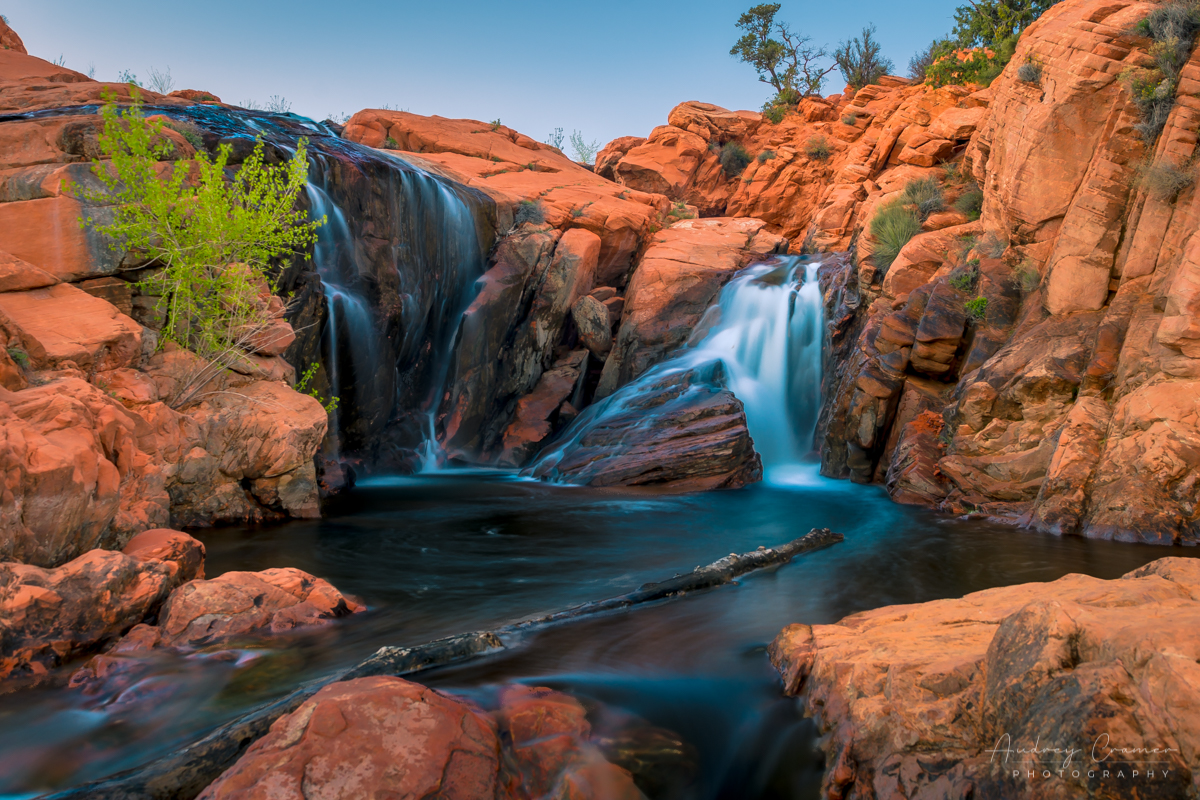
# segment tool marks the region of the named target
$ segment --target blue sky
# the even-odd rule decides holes
[[[442,0],[374,2],[367,0],[319,3],[308,0],[207,0],[201,3],[173,3],[160,0],[0,0],[0,8],[32,54],[52,60],[62,54],[67,66],[85,72],[94,65],[97,79],[114,81],[125,68],[144,78],[151,68],[170,69],[177,87],[209,90],[228,102],[285,97],[295,112],[315,117],[387,105],[421,114],[501,121],[541,141],[557,126],[603,142],[622,135],[647,135],[679,101],[702,100],[733,109],[759,109],[769,93],[750,68],[727,55],[738,34],[733,24],[752,0],[698,0],[689,3],[624,0],[590,4],[527,0],[511,3]],[[865,23],[874,22],[886,54],[903,74],[912,54],[951,29],[953,9],[962,0],[927,0],[921,4],[867,0],[850,4],[785,1],[779,16],[821,43],[834,44],[857,33]],[[827,94],[842,89],[843,82],[835,71],[826,87]]]

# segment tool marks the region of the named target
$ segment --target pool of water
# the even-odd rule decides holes
[[[789,541],[818,526],[845,533],[845,542],[719,589],[623,613],[564,624],[530,633],[501,654],[423,674],[419,680],[446,690],[471,692],[495,683],[519,681],[560,688],[634,714],[685,739],[694,751],[696,771],[688,786],[671,790],[679,798],[815,798],[822,769],[811,722],[800,719],[794,701],[782,698],[764,648],[782,627],[793,622],[826,623],[863,609],[956,596],[1000,585],[1051,580],[1075,571],[1110,579],[1165,555],[1200,555],[1193,549],[1152,547],[1040,535],[978,520],[955,519],[890,503],[882,489],[825,480],[808,467],[772,474],[773,482],[740,490],[683,496],[545,485],[499,472],[472,471],[369,480],[330,506],[326,518],[271,527],[198,531],[208,549],[207,574],[290,566],[312,572],[366,602],[370,611],[321,631],[245,652],[244,658],[163,658],[138,688],[117,698],[88,699],[61,688],[0,697],[0,797],[28,797],[137,766],[179,747],[212,727],[304,682],[356,663],[383,645],[415,644],[450,634],[490,628],[588,601],[614,596],[727,555]]]

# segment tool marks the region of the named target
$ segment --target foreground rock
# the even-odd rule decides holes
[[[771,645],[770,654],[789,694],[798,694],[828,735],[824,794],[830,798],[1020,797],[1043,798],[1139,797],[1158,798],[1193,796],[1200,780],[1200,730],[1195,721],[1200,702],[1200,561],[1166,557],[1112,582],[1073,574],[1051,583],[1011,586],[923,604],[887,607],[853,615],[834,625],[790,625]]]
[[[604,760],[589,742],[591,726],[579,701],[558,692],[521,686],[504,688],[496,711],[490,714],[459,699],[396,677],[371,677],[337,683],[324,688],[293,712],[278,719],[265,737],[254,743],[238,762],[200,795],[207,800],[222,798],[286,798],[440,797],[449,800],[552,797],[604,800],[636,800],[643,797],[627,771]]]
[[[678,491],[692,491],[739,487],[762,479],[762,463],[749,434],[742,404],[726,386],[725,369],[721,361],[698,366],[653,371],[593,407],[563,434],[563,441],[541,456],[529,471],[535,477],[576,484],[598,486],[650,486]]]
[[[126,553],[94,550],[52,570],[17,563],[0,563],[0,693],[45,681],[58,666],[104,647],[157,611],[176,587],[202,573],[204,546],[188,535],[175,531],[148,531],[130,542]]]

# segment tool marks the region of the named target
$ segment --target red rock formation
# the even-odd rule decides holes
[[[1200,562],[1167,557],[1111,582],[1074,574],[1051,583],[1010,586],[923,604],[887,607],[853,615],[833,625],[791,625],[769,647],[788,694],[799,694],[828,737],[824,746],[828,765],[823,788],[826,797],[996,797],[1071,798],[1122,796],[1182,797],[1194,792],[1200,771],[1200,743],[1194,715],[1200,701],[1200,640],[1195,633],[1200,614]],[[993,753],[994,748],[1041,748],[1035,755]],[[1121,748],[1160,748],[1152,767],[1145,756]]]
[[[21,54],[27,53],[22,41],[16,33],[4,20],[0,19],[0,50],[11,50]]]
[[[0,563],[0,640],[5,644],[0,659],[0,691],[10,691],[46,680],[54,668],[110,643],[159,609],[171,591],[202,569],[204,547],[190,536],[174,531],[152,531],[131,543],[130,553],[93,550],[53,570],[18,563]]]
[[[590,800],[636,800],[643,797],[626,771],[586,752],[589,726],[582,706],[572,698],[546,689],[511,687],[502,691],[500,708],[492,716],[461,700],[395,677],[374,677],[336,683],[322,689],[296,711],[275,721],[268,735],[253,744],[237,763],[199,796],[204,800],[225,798],[384,797],[496,798],[502,800],[549,796]]]
[[[278,356],[295,335],[282,319],[249,344],[256,352],[216,379],[192,402],[176,409],[175,396],[199,365],[190,354],[168,348],[154,355],[157,337],[141,296],[134,298],[133,283],[119,276],[129,265],[78,223],[85,210],[67,191],[68,183],[89,181],[90,160],[99,156],[96,115],[68,115],[6,121],[0,134],[0,328],[0,460],[5,466],[4,492],[0,495],[0,557],[46,566],[60,565],[96,547],[119,547],[138,531],[165,526],[318,514],[313,458],[328,423],[319,402],[288,389],[293,370]],[[18,112],[100,102],[105,90],[127,99],[128,84],[103,84],[20,52],[7,38],[0,54],[0,108]],[[176,132],[167,130],[178,158],[192,153],[192,146]],[[187,94],[170,98],[143,91],[148,103],[188,104]]]

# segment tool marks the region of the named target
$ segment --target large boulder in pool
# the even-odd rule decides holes
[[[832,625],[791,625],[772,644],[769,652],[789,694],[799,694],[827,736],[824,796],[869,798],[962,797],[1010,798],[1195,797],[1200,765],[1200,559],[1164,558],[1109,582],[1075,573],[1055,581],[996,588],[957,598],[856,613]]]
[[[750,437],[742,404],[727,387],[725,368],[720,361],[689,368],[655,370],[589,409],[564,434],[560,444],[552,447],[528,471],[535,477],[580,485],[605,486],[650,486],[678,491],[696,491],[743,486],[762,479],[762,463]]]
[[[318,797],[332,800],[393,797],[465,800],[549,797],[577,800],[643,800],[628,771],[605,761],[588,738],[591,730],[584,708],[574,698],[549,690],[518,686],[502,690],[499,709],[489,713],[473,704],[399,678],[382,676],[351,680],[326,686],[294,712],[277,719],[266,736],[253,744],[237,762],[199,796],[204,800],[288,800]]]

